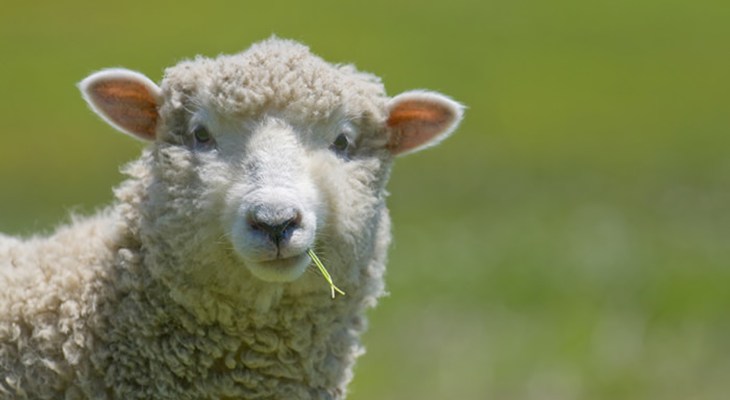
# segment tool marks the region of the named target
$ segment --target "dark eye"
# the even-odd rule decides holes
[[[201,144],[209,142],[211,140],[211,136],[209,132],[205,127],[201,125],[197,125],[193,130],[193,134],[196,142]]]
[[[206,149],[211,147],[214,143],[212,136],[206,127],[202,125],[197,125],[193,128],[192,132],[194,143],[194,147],[197,149]]]
[[[330,149],[339,155],[345,156],[351,145],[350,140],[346,134],[339,134],[334,141],[330,147]]]

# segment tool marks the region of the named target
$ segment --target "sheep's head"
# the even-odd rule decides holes
[[[442,95],[423,91],[407,92],[388,99],[378,78],[346,66],[328,64],[297,43],[272,39],[237,55],[187,61],[168,69],[160,87],[139,73],[120,69],[105,70],[88,76],[79,86],[93,110],[116,129],[152,144],[164,189],[157,188],[156,202],[169,203],[155,211],[161,230],[173,225],[175,231],[164,234],[185,237],[184,243],[173,243],[188,261],[198,258],[201,268],[197,276],[219,274],[218,285],[224,285],[242,276],[233,269],[245,270],[263,282],[297,282],[311,263],[306,251],[316,247],[335,268],[333,275],[353,284],[378,248],[387,245],[388,226],[384,187],[393,158],[438,143],[453,131],[462,117],[462,106]],[[215,278],[198,278],[212,282]]]

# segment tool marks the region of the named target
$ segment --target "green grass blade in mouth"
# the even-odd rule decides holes
[[[312,260],[318,268],[321,273],[330,286],[331,292],[331,296],[334,300],[336,293],[342,294],[340,295],[345,295],[345,292],[335,286],[331,277],[331,276],[326,269],[321,261],[312,249],[308,249],[307,253]]]

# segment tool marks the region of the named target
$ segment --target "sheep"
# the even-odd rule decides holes
[[[411,91],[389,98],[379,78],[346,65],[327,63],[298,42],[271,37],[238,54],[187,60],[165,70],[160,86],[140,73],[120,68],[94,72],[78,85],[90,108],[115,129],[148,143],[140,158],[122,168],[127,177],[114,191],[115,201],[94,215],[74,218],[51,234],[23,239],[0,235],[0,399],[344,399],[354,362],[365,351],[358,338],[367,326],[364,314],[383,295],[386,252],[391,238],[385,188],[394,158],[435,145],[452,133],[462,118],[463,106],[443,94],[427,91]],[[335,281],[347,294],[333,299],[306,254],[311,248],[321,256]]]

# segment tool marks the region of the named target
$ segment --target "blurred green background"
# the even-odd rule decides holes
[[[87,110],[73,84],[101,67],[126,66],[159,80],[163,68],[189,56],[236,52],[274,33],[302,41],[327,60],[351,63],[382,76],[391,94],[416,87],[445,92],[470,106],[462,129],[439,148],[398,160],[390,186],[395,239],[388,275],[389,295],[371,314],[371,328],[365,337],[368,353],[358,364],[350,399],[728,399],[730,389],[730,21],[728,1],[622,0],[608,2],[516,0],[450,0],[432,4],[410,0],[249,2],[233,1],[182,2],[135,0],[121,2],[4,0],[0,20],[0,231],[19,235],[51,230],[70,212],[88,213],[111,200],[111,188],[122,179],[117,167],[138,155],[141,145],[109,128]]]

